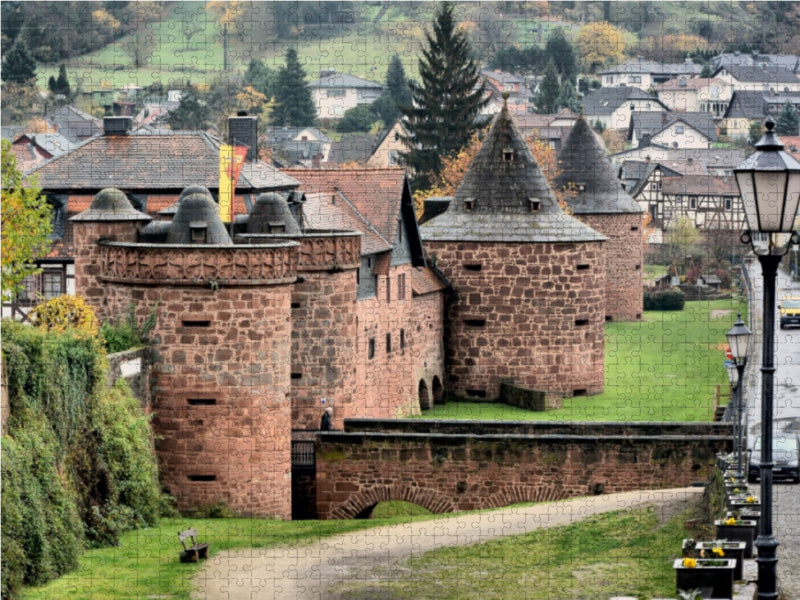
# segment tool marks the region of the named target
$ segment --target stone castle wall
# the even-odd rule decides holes
[[[644,489],[658,489],[687,486],[697,481],[705,481],[714,469],[716,452],[731,450],[730,431],[703,435],[605,435],[599,429],[587,435],[556,434],[476,435],[472,434],[354,433],[318,434],[317,441],[317,510],[319,519],[365,517],[378,502],[398,499],[416,503],[436,513],[493,508],[521,502],[539,502],[579,496]]]
[[[602,392],[604,382],[604,296],[605,282],[604,249],[601,243],[522,243],[426,242],[427,250],[457,292],[448,310],[447,350],[449,391],[465,396],[498,398],[501,378],[511,378],[518,385],[556,395],[590,394]]]
[[[632,321],[641,320],[643,312],[643,253],[644,241],[642,229],[643,223],[641,212],[630,214],[586,214],[578,215],[581,221],[609,238],[605,244],[606,266],[606,281],[605,312],[607,320],[622,321]]]

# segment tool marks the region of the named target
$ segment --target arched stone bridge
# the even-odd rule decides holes
[[[539,502],[584,495],[688,486],[707,479],[714,467],[717,453],[732,451],[731,424],[715,423],[582,423],[491,422],[346,419],[344,432],[325,432],[316,434],[316,511],[319,519],[365,517],[382,500],[403,500],[415,503],[437,513],[493,508],[521,502]]]

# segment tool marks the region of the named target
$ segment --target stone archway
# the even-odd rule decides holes
[[[431,398],[426,381],[424,379],[420,379],[418,387],[418,398],[420,409],[422,411],[431,409],[432,405]]]
[[[414,487],[405,487],[400,484],[389,486],[378,486],[352,494],[344,503],[332,507],[329,517],[321,518],[346,519],[367,518],[373,509],[379,502],[393,500],[401,500],[416,504],[436,514],[455,512],[456,508],[452,501],[433,490]]]
[[[432,387],[433,404],[435,405],[444,404],[445,400],[444,393],[444,389],[441,381],[438,376],[433,376]]]

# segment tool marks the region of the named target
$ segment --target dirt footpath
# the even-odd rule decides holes
[[[192,597],[199,600],[329,600],[337,597],[327,591],[332,585],[346,581],[351,573],[363,568],[374,568],[376,573],[390,573],[389,567],[398,562],[445,546],[470,545],[505,536],[521,534],[535,529],[566,525],[595,514],[645,505],[655,505],[657,512],[672,513],[676,503],[688,500],[698,500],[704,488],[681,488],[665,490],[628,492],[580,498],[456,517],[441,517],[426,521],[372,529],[334,536],[307,545],[254,550],[250,549],[225,552],[212,557],[195,580],[196,590]]]

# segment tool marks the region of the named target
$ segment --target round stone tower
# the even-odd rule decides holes
[[[583,222],[607,237],[606,253],[605,316],[607,320],[633,321],[641,319],[643,310],[643,209],[624,190],[608,157],[604,144],[581,113],[558,157],[558,165],[561,170],[554,183],[568,194],[567,201],[574,215]]]
[[[600,393],[604,382],[604,236],[562,211],[521,134],[504,106],[447,210],[421,225],[420,230],[429,257],[455,289],[447,314],[446,336],[448,384],[452,392],[469,397],[498,398],[501,380],[511,379],[518,385],[546,392],[553,397]]]
[[[155,308],[158,320],[153,331],[153,397],[154,425],[163,481],[182,511],[225,502],[236,513],[291,518],[291,408],[289,398],[291,367],[291,289],[297,277],[298,243],[290,240],[238,246],[233,244],[218,216],[217,207],[207,190],[201,188],[182,195],[167,236],[167,243],[136,243],[135,233],[112,242],[103,239],[103,223],[108,223],[107,209],[90,210],[75,217],[76,223],[90,223],[99,230],[92,250],[76,257],[76,272],[94,263],[110,305],[119,309],[133,302],[141,321]]]

